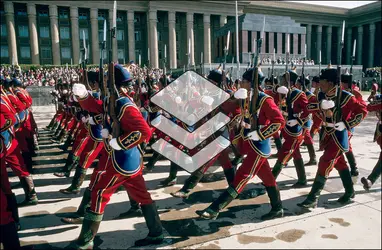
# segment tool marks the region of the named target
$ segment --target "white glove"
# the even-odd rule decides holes
[[[314,88],[312,87],[310,91],[311,91],[313,94],[316,88]]]
[[[144,87],[141,87],[141,93],[146,93],[147,91],[146,87],[142,86]]]
[[[74,102],[78,102],[78,100],[74,94],[73,97]]]
[[[103,129],[102,128],[101,133],[102,138],[106,138],[105,139],[109,138],[109,133],[108,129]]]
[[[288,94],[289,90],[288,88],[284,86],[281,86],[277,88],[277,92],[281,94],[285,94],[284,95]]]
[[[330,109],[334,107],[335,107],[335,103],[331,100],[327,101],[329,100],[322,100],[321,105],[321,109],[326,110]]]
[[[88,120],[90,125],[96,125],[95,121],[94,121],[93,117],[90,117],[89,120]]]
[[[298,121],[295,119],[287,121],[287,125],[291,127],[292,127],[298,124]]]
[[[202,98],[202,102],[209,106],[211,106],[213,104],[214,100],[212,97],[208,96],[203,96]]]
[[[344,131],[342,130],[346,129],[346,127],[344,123],[345,122],[339,122],[335,124],[334,128],[338,131]]]
[[[85,98],[88,94],[87,90],[86,89],[85,85],[81,84],[74,84],[72,88],[72,93],[73,91],[74,95],[78,96],[80,98]]]
[[[243,121],[241,122],[241,126],[247,129],[250,129],[251,127],[251,125]]]
[[[248,93],[247,89],[243,88],[238,89],[234,94],[234,97],[237,99],[246,99],[248,97]]]
[[[182,101],[181,97],[179,96],[178,95],[175,99],[175,102],[178,104],[180,104]]]
[[[261,140],[259,135],[257,131],[253,131],[249,133],[248,136],[251,140],[258,141],[260,141]]]
[[[88,122],[89,118],[83,117],[81,119],[84,124],[86,124]]]
[[[61,93],[66,94],[69,92],[67,90],[62,90],[64,91]]]
[[[118,144],[116,138],[114,138],[110,140],[109,145],[115,150],[122,150],[122,149]]]

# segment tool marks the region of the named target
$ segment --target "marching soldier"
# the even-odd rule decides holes
[[[348,139],[351,129],[359,125],[365,117],[367,113],[366,107],[359,103],[351,93],[341,90],[340,99],[336,99],[336,87],[338,76],[337,69],[329,68],[322,71],[320,78],[320,85],[321,91],[318,96],[318,102],[315,104],[309,104],[308,110],[319,111],[323,124],[322,128],[323,132],[322,144],[324,151],[323,156],[319,159],[318,170],[312,188],[306,199],[298,205],[304,208],[312,208],[316,207],[319,196],[331,171],[336,168],[338,171],[345,189],[345,194],[337,200],[340,204],[348,204],[355,195],[353,184],[350,172],[343,155],[349,150],[349,141]],[[335,119],[339,111],[341,115],[339,118]],[[336,107],[334,100],[338,101]]]
[[[125,87],[132,80],[128,71],[119,65],[115,65],[115,84],[119,92],[120,97],[114,105],[118,120],[113,122],[120,122],[121,135],[114,138],[111,135],[113,131],[108,132],[103,129],[103,137],[106,137],[104,147],[107,153],[102,155],[100,162],[104,164],[100,168],[104,170],[99,172],[91,190],[91,206],[86,210],[80,235],[76,242],[76,247],[92,249],[93,244],[93,240],[96,235],[101,222],[105,208],[111,196],[117,189],[120,185],[129,186],[128,192],[141,206],[144,217],[149,230],[149,235],[144,239],[135,242],[135,246],[143,246],[153,244],[160,244],[163,240],[162,228],[157,209],[146,188],[144,180],[142,176],[142,159],[137,146],[142,142],[149,139],[151,135],[150,129],[131,97],[127,96]],[[73,88],[73,92],[81,103],[81,100],[88,110],[95,113],[104,112],[103,106],[88,97],[89,95],[84,86],[76,84]]]
[[[277,89],[278,93],[286,96],[287,109],[286,113],[288,121],[282,131],[282,135],[285,140],[281,148],[278,153],[278,158],[276,163],[272,170],[273,175],[276,179],[281,172],[282,168],[286,166],[292,156],[298,177],[298,181],[291,187],[298,188],[303,187],[307,185],[304,163],[300,151],[300,146],[303,142],[305,130],[304,127],[309,118],[309,114],[307,108],[308,101],[306,97],[305,93],[295,87],[298,77],[297,72],[290,70],[282,76],[283,85]],[[288,75],[292,88],[288,89],[285,85],[287,85],[287,79]]]
[[[247,183],[256,175],[262,180],[270,198],[272,210],[261,218],[265,220],[283,216],[283,210],[279,191],[274,177],[273,176],[267,160],[271,151],[270,142],[270,138],[285,125],[285,121],[280,111],[271,97],[259,91],[256,104],[256,108],[251,114],[249,113],[251,96],[248,95],[251,89],[259,86],[251,86],[253,71],[257,69],[250,69],[244,73],[241,88],[235,93],[235,97],[243,100],[242,113],[244,120],[241,124],[242,126],[240,134],[236,138],[239,150],[242,155],[248,154],[242,164],[236,173],[234,180],[231,186],[226,190],[207,208],[203,210],[197,211],[198,215],[206,219],[213,219],[217,217],[220,211],[226,207],[231,202],[240,194]],[[250,119],[255,116],[261,128],[257,131],[250,131]],[[259,71],[259,84],[263,79],[263,75]]]
[[[382,95],[380,94],[379,94],[374,96],[374,101],[368,104],[367,108],[369,112],[376,112],[376,115],[378,119],[378,124],[377,122],[376,130],[374,135],[374,139],[380,147],[380,149],[382,149]],[[382,161],[382,151],[381,151],[377,163],[373,169],[371,173],[367,178],[363,177],[362,176],[361,181],[365,190],[369,190],[376,181],[381,175]]]

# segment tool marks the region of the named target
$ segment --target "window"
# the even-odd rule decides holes
[[[122,49],[118,49],[118,59],[124,60],[125,56],[124,55],[124,50]]]
[[[178,43],[179,39],[179,32],[176,32],[176,40]]]
[[[8,46],[6,45],[1,45],[1,57],[9,57],[8,52]]]
[[[134,23],[140,23],[140,17],[139,16],[135,16],[134,19]]]
[[[63,39],[69,39],[70,37],[70,32],[69,27],[60,27],[60,38]]]
[[[31,56],[30,51],[30,47],[28,46],[24,46],[26,47],[20,47],[20,51],[22,59],[23,58],[30,58]]]
[[[141,41],[141,31],[135,31],[135,39],[136,43],[137,41]]]
[[[179,19],[177,15],[176,18],[176,20],[175,20],[177,24],[179,23]]]
[[[158,41],[162,41],[162,39],[161,32],[157,31],[157,37]]]
[[[117,20],[115,21],[120,22],[124,21],[123,20],[123,19],[122,15],[117,13]]]
[[[61,57],[66,59],[70,59],[71,57],[71,49],[68,47],[65,47],[61,48]]]
[[[47,17],[48,15],[48,10],[40,10],[38,13],[39,17]]]
[[[40,26],[40,37],[43,38],[49,38],[49,27],[47,26]]]
[[[158,16],[157,18],[157,22],[160,23],[161,21],[161,17]]]
[[[60,10],[59,13],[59,18],[61,19],[65,19],[69,18],[69,15],[67,10]]]
[[[1,25],[1,36],[7,36],[7,32],[6,25],[7,24],[3,23]]]
[[[51,58],[51,48],[49,47],[41,47],[41,56],[42,58],[47,59]]]
[[[159,53],[159,58],[161,61],[162,57],[162,51],[160,49],[158,55]]]
[[[83,38],[83,34],[85,34],[85,40],[88,40],[88,29],[86,28],[80,28],[80,39],[82,42]]]
[[[88,16],[86,12],[79,12],[79,19],[82,20],[87,20],[88,18]]]
[[[29,33],[28,26],[24,25],[19,25],[18,28],[19,36],[22,37],[29,37]]]
[[[179,50],[176,51],[176,56],[177,60],[180,60],[179,54]]]
[[[143,63],[141,62],[139,60],[139,56],[141,56],[141,60],[142,62],[142,59],[141,50],[135,50],[135,54],[136,62],[137,66],[139,63]]]
[[[105,13],[103,12],[98,12],[98,20],[105,20]]]
[[[103,42],[103,30],[98,30],[98,34],[99,42]]]
[[[122,30],[117,30],[117,40],[119,41],[123,41],[124,39],[124,31]]]
[[[20,9],[16,11],[16,15],[21,16],[27,16],[27,13],[25,9]]]

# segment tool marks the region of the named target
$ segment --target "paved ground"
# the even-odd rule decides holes
[[[295,190],[289,187],[295,182],[296,174],[292,163],[283,171],[278,180],[286,213],[285,218],[262,222],[259,218],[270,209],[268,197],[264,195],[250,200],[236,200],[227,207],[216,221],[200,220],[194,210],[205,208],[227,185],[224,179],[216,182],[199,184],[192,195],[186,200],[174,198],[168,194],[182,185],[166,188],[156,188],[160,181],[167,177],[169,169],[169,161],[160,161],[154,172],[144,175],[147,185],[159,209],[160,215],[166,234],[166,242],[158,248],[218,249],[291,248],[381,248],[381,185],[380,178],[370,192],[364,191],[359,180],[355,187],[357,195],[354,203],[341,207],[334,201],[344,192],[337,171],[333,171],[320,199],[319,207],[310,213],[304,213],[295,205],[304,199],[309,190],[316,172],[316,166],[306,167],[309,180],[309,187]],[[71,178],[57,178],[52,173],[63,166],[67,155],[50,142],[48,133],[41,131],[39,156],[33,159],[37,165],[34,179],[40,202],[37,206],[20,209],[22,229],[19,234],[22,245],[34,245],[38,248],[63,248],[78,236],[81,229],[80,225],[66,225],[61,223],[60,219],[65,213],[75,211],[81,199],[84,188],[88,185],[92,169],[88,173],[80,195],[65,195],[58,192],[59,189],[67,187],[71,182]],[[132,247],[135,240],[146,235],[147,231],[143,218],[115,220],[116,216],[130,207],[126,191],[120,191],[114,195],[105,211],[105,215],[95,242],[97,248],[106,249],[124,249]],[[376,121],[375,115],[370,115],[357,130],[352,142],[362,177],[368,175],[376,163],[380,149],[372,140]],[[51,118],[55,107],[34,107],[34,115],[41,129],[47,125]],[[188,175],[185,171],[181,171],[178,180],[182,184]],[[19,201],[24,198],[21,188],[16,188],[15,192]],[[221,168],[216,168],[215,177],[222,177]],[[307,149],[302,149],[304,160],[308,160]],[[17,184],[17,178],[10,177],[12,184]],[[251,187],[260,180],[255,178]],[[276,160],[271,159],[270,163],[272,167]]]

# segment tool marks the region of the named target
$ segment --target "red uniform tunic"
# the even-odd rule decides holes
[[[266,187],[276,186],[276,181],[272,174],[267,158],[270,154],[271,151],[269,138],[273,136],[273,134],[277,132],[284,127],[285,121],[281,112],[271,97],[260,93],[259,96],[264,95],[259,101],[258,111],[253,114],[249,114],[249,99],[246,99],[243,106],[243,111],[244,121],[248,122],[251,115],[258,115],[259,135],[262,140],[259,142],[248,139],[246,130],[242,128],[239,136],[234,139],[237,143],[239,151],[243,155],[247,154],[247,155],[237,172],[232,186],[239,194],[248,182],[257,174]]]

